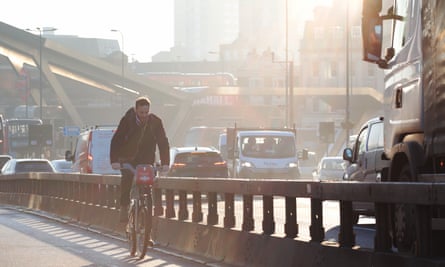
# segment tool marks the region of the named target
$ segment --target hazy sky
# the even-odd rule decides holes
[[[140,61],[151,61],[151,56],[162,50],[169,50],[173,45],[173,20],[173,0],[127,0],[123,1],[109,0],[81,0],[71,1],[49,0],[4,0],[2,4],[2,12],[1,21],[18,28],[52,27],[57,28],[56,34],[76,35],[82,37],[92,37],[116,39],[121,40],[121,35],[117,32],[111,32],[110,29],[117,29],[122,32],[124,41],[124,51],[131,59],[132,55]],[[154,40],[148,36],[158,36]]]
[[[52,27],[57,28],[56,34],[76,35],[82,37],[91,37],[115,39],[121,40],[121,35],[117,32],[111,32],[110,29],[117,29],[122,32],[124,41],[124,51],[130,58],[134,56],[138,61],[145,62],[151,61],[151,56],[160,51],[170,49],[174,43],[174,17],[173,0],[84,0],[69,1],[53,0],[4,0],[1,5],[2,9],[1,21],[21,29],[41,27]],[[331,3],[331,0],[314,0],[303,2],[307,5],[311,5]],[[148,36],[158,36],[152,39]]]

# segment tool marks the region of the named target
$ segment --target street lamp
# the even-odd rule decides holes
[[[117,29],[111,29],[112,32],[118,32],[121,36],[121,43],[122,47],[121,48],[121,58],[122,62],[121,63],[121,76],[122,80],[121,85],[122,89],[124,89],[124,76],[125,78],[124,69],[125,62],[124,51],[124,39],[122,31],[121,31]]]
[[[284,63],[285,65],[285,109],[285,127],[290,127],[293,123],[294,118],[293,117],[293,89],[294,85],[293,74],[293,60],[289,61],[287,55],[285,61],[276,61],[275,59],[275,55],[272,51],[272,63]]]
[[[55,28],[45,28],[37,27],[35,28],[39,33],[39,98],[40,116],[40,120],[44,121],[43,120],[43,83],[42,79],[43,73],[42,56],[43,46],[43,37],[42,39],[43,32],[50,32],[58,30]],[[33,29],[25,29],[28,31],[33,31]]]

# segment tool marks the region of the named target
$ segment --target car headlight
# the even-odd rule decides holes
[[[241,167],[250,168],[254,167],[253,166],[253,164],[249,162],[246,161],[241,163]]]
[[[298,164],[294,162],[292,162],[288,164],[288,167],[291,168],[297,168],[298,166]]]

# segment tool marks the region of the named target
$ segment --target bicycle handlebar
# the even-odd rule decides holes
[[[134,168],[132,164],[128,163],[121,163],[120,166],[121,164],[121,169],[125,169],[129,170],[134,174],[136,170],[135,166]]]

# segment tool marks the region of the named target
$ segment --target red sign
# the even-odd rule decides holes
[[[154,180],[154,176],[155,176],[153,167],[150,165],[138,165],[136,168],[136,184],[151,185],[153,185]]]

